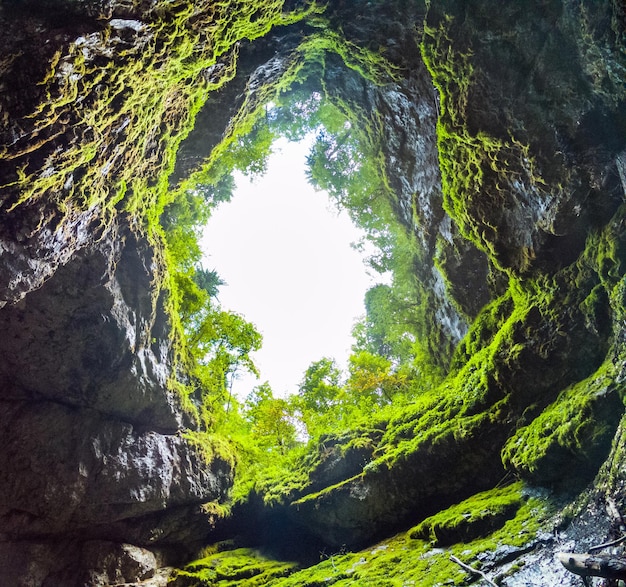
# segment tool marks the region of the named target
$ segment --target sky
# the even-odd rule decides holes
[[[362,255],[350,246],[362,236],[345,212],[338,213],[325,192],[317,192],[306,182],[304,171],[309,142],[290,143],[284,138],[275,142],[267,173],[252,182],[242,174],[235,174],[236,189],[231,202],[221,204],[214,212],[205,228],[201,243],[204,254],[203,267],[216,271],[227,284],[220,287],[218,298],[223,308],[240,313],[263,334],[263,348],[252,357],[262,377],[240,377],[234,382],[233,391],[238,398],[245,398],[255,385],[268,380],[276,398],[296,393],[307,367],[313,362],[325,357],[335,358],[340,366],[345,367],[352,343],[351,332],[356,319],[364,314],[364,294],[374,282],[367,272]]]

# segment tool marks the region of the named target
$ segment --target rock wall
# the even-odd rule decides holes
[[[325,61],[324,80],[328,93],[365,111],[363,122],[381,117],[380,133],[399,220],[413,232],[424,253],[416,273],[430,295],[428,308],[445,334],[437,350],[445,356],[447,343],[455,346],[469,327],[469,334],[455,350],[449,377],[440,390],[393,421],[379,421],[372,456],[356,468],[346,455],[343,480],[332,476],[321,489],[314,469],[310,473],[310,485],[284,494],[282,504],[265,508],[254,503],[261,525],[293,524],[305,536],[313,535],[339,553],[344,544],[357,548],[495,485],[513,473],[533,485],[571,493],[605,483],[596,475],[607,457],[623,411],[624,169],[624,13],[617,3],[540,2],[506,7],[496,14],[482,2],[434,2],[428,10],[401,2],[391,10],[378,4],[357,3],[350,19],[338,3],[329,9],[347,37],[363,45],[381,47],[402,69],[401,79],[378,86],[336,58]],[[562,531],[569,547],[584,549],[617,529],[609,504],[615,496],[592,492],[581,497],[592,502],[590,509]],[[559,543],[550,539],[528,560],[567,585],[572,581],[563,569],[551,570]],[[536,572],[521,572],[506,581],[512,586],[536,579]],[[401,25],[389,33],[399,13],[413,27],[414,37]]]
[[[354,44],[384,54],[398,69],[395,79],[373,80],[335,55],[327,58],[322,80],[329,95],[361,109],[365,121],[376,116],[397,219],[413,235],[423,261],[416,269],[430,317],[431,352],[450,373],[442,388],[366,435],[367,452],[343,451],[337,439],[328,459],[312,471],[309,485],[287,496],[279,508],[253,502],[233,526],[239,529],[251,519],[330,546],[361,545],[429,517],[479,491],[493,489],[508,472],[531,484],[580,490],[595,479],[588,494],[603,517],[622,489],[624,345],[624,304],[626,154],[624,11],[619,2],[540,1],[498,6],[480,1],[382,2],[338,0],[327,5],[325,26]],[[5,444],[0,451],[0,572],[10,585],[100,585],[163,578],[155,569],[190,555],[215,527],[208,502],[223,502],[233,480],[233,462],[217,454],[208,460],[184,432],[193,426],[168,385],[173,369],[169,324],[159,283],[160,252],[138,218],[160,202],[156,187],[184,178],[220,139],[246,95],[281,77],[296,46],[320,24],[294,25],[240,50],[233,42],[205,67],[188,67],[191,57],[172,41],[183,28],[202,53],[213,43],[203,35],[207,5],[180,21],[178,3],[58,2],[25,2],[0,7],[0,137],[0,325],[0,427]],[[133,88],[114,77],[118,69],[149,71],[157,99],[140,112]],[[583,530],[591,514],[585,513],[569,529],[573,546],[593,540]],[[189,111],[198,109],[218,80],[234,79],[206,102],[191,133]],[[535,561],[543,569],[556,546],[546,538]],[[537,578],[524,570],[506,581],[511,587]],[[597,537],[615,530],[606,520],[591,533]],[[157,112],[142,128],[142,113]],[[157,74],[168,70],[167,85]]]
[[[0,95],[0,319],[3,333],[0,344],[0,426],[5,444],[0,461],[0,575],[2,584],[62,586],[129,583],[153,577],[156,585],[167,580],[156,568],[190,557],[214,526],[215,512],[225,500],[234,478],[233,455],[198,447],[188,433],[196,427],[170,382],[175,377],[186,377],[175,366],[171,324],[165,306],[162,250],[145,214],[157,214],[157,199],[165,197],[172,155],[189,127],[190,114],[209,86],[232,73],[233,45],[244,34],[249,39],[262,33],[265,21],[281,17],[275,6],[262,6],[251,22],[248,12],[216,11],[211,3],[185,18],[176,7],[157,2],[20,2],[0,5]],[[200,14],[207,25],[244,26],[215,51],[213,40],[195,18]],[[196,64],[180,66],[178,48],[191,38],[201,54]],[[216,137],[220,137],[232,114],[232,110],[213,120]]]
[[[594,413],[599,425],[614,431],[622,408],[620,386],[609,383],[621,379],[621,304],[616,297],[622,273],[622,252],[603,259],[601,240],[621,251],[624,190],[619,171],[624,146],[622,12],[610,1],[592,7],[560,1],[508,7],[494,15],[482,2],[433,2],[412,40],[381,38],[362,16],[365,30],[406,68],[399,84],[367,91],[368,82],[340,81],[335,89],[385,117],[385,144],[398,201],[398,213],[426,246],[425,264],[416,271],[435,297],[429,306],[455,342],[454,332],[464,333],[464,320],[509,283],[510,292],[491,309],[509,307],[493,333],[484,332],[486,313],[475,323],[467,343],[476,335],[481,340],[463,360],[464,368],[451,374],[435,410],[448,415],[448,433],[428,402],[401,423],[387,423],[390,446],[378,445],[380,457],[359,474],[324,491],[298,497],[291,514],[337,545],[352,537],[374,536],[382,520],[402,519],[412,510],[423,516],[447,490],[456,499],[455,479],[474,480],[490,484],[501,474],[500,452],[514,451],[517,471],[539,483],[554,483],[574,461],[589,474],[607,453],[610,433],[594,437],[604,452],[595,452],[593,445],[565,449],[527,423],[558,399],[597,391]],[[521,464],[533,449],[516,451],[514,444],[532,446],[554,442],[538,462]],[[410,169],[432,169],[436,147],[441,174],[417,181]],[[434,131],[434,117],[439,116],[436,146],[421,135]],[[536,420],[549,429],[555,425],[546,414]],[[450,408],[455,399],[442,399],[450,392],[466,407]],[[590,321],[583,317],[590,303],[595,307]],[[419,75],[424,62],[432,79]],[[404,211],[414,208],[421,223]],[[598,241],[589,241],[589,235],[605,233]],[[408,430],[394,438],[397,425]],[[604,301],[591,302],[601,290]],[[470,295],[479,303],[470,310]],[[506,450],[500,443],[511,434]],[[437,86],[440,103],[430,89]],[[606,270],[616,277],[605,281]],[[515,437],[518,426],[527,431]]]
[[[176,544],[175,560],[212,530],[212,517],[201,512],[204,503],[224,500],[233,478],[232,461],[218,457],[208,462],[184,436],[184,424],[189,424],[168,384],[171,368],[168,326],[160,297],[156,297],[151,284],[154,274],[152,249],[127,228],[110,226],[93,245],[85,247],[36,290],[0,310],[3,334],[2,347],[0,418],[4,447],[0,461],[0,567],[6,585],[82,585],[93,572],[103,575],[89,584],[128,582],[153,575],[158,564],[168,560],[168,548]]]

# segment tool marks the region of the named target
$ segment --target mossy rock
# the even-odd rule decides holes
[[[408,533],[410,538],[428,540],[435,546],[447,546],[458,543],[468,542],[477,538],[486,536],[503,526],[507,520],[513,518],[523,502],[521,491],[520,483],[501,489],[496,489],[483,492],[426,519]]]
[[[262,556],[258,551],[247,548],[237,548],[237,549],[215,552],[186,566],[183,570],[178,570],[167,586],[171,587],[227,587],[236,585],[240,587],[251,587],[271,584],[275,580],[291,573],[296,569],[296,565],[292,563],[268,559]]]
[[[378,430],[355,431],[339,436],[330,435],[321,438],[317,446],[317,459],[309,474],[311,485],[309,489],[315,491],[335,484],[359,474],[362,470],[373,458],[375,449],[382,435],[382,431]]]
[[[582,485],[590,480],[609,453],[611,442],[624,409],[617,387],[612,383],[613,369],[611,364],[604,366],[593,376],[564,390],[555,401],[527,426],[522,428],[508,440],[503,450],[503,459],[506,466],[514,469],[521,477],[539,485],[557,486],[562,488]]]

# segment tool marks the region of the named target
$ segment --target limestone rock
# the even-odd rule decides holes
[[[127,544],[115,544],[99,541],[92,541],[84,544],[82,550],[82,564],[87,570],[86,584],[101,585],[125,583],[132,583],[152,578],[156,572],[157,560],[154,554],[148,550]]]
[[[170,370],[170,349],[167,331],[168,326],[161,300],[152,285],[155,268],[152,251],[146,242],[129,231],[113,227],[102,235],[97,244],[84,249],[56,271],[55,276],[23,300],[0,311],[0,321],[4,335],[0,341],[3,360],[0,366],[0,377],[4,382],[2,396],[56,400],[79,407],[86,407],[154,428],[175,431],[183,422],[176,398],[166,385]]]
[[[496,484],[505,476],[501,451],[510,438],[537,438],[543,452],[511,450],[515,473],[550,484],[578,462],[582,483],[590,481],[608,452],[608,443],[622,410],[624,347],[624,203],[625,168],[624,12],[619,2],[543,0],[494,4],[480,0],[399,2],[329,1],[324,19],[271,33],[262,44],[243,47],[238,77],[197,116],[200,127],[182,146],[172,181],[184,178],[221,138],[239,105],[263,95],[264,84],[281,76],[295,46],[316,28],[341,33],[350,44],[385,55],[397,68],[397,75],[374,81],[335,55],[326,57],[320,83],[336,101],[359,112],[364,122],[375,121],[394,214],[415,243],[415,273],[428,353],[443,371],[476,315],[485,321],[457,358],[449,383],[459,395],[408,408],[369,446],[329,444],[310,472],[310,485],[273,512],[262,511],[257,520],[277,522],[267,536],[314,535],[327,545],[362,544]],[[130,145],[131,114],[109,120],[103,142],[88,106],[110,91],[100,73],[118,70],[118,55],[143,67],[144,48],[153,31],[179,28],[172,16],[184,2],[26,0],[0,5],[0,186],[0,433],[0,570],[10,585],[59,585],[156,580],[161,552],[189,553],[211,531],[215,516],[202,503],[223,500],[232,482],[232,463],[218,456],[207,464],[182,431],[189,423],[167,384],[173,368],[164,295],[155,285],[159,258],[137,225],[128,226],[115,199],[129,189],[129,161],[142,164],[145,183],[167,182],[180,133],[186,132],[187,107],[202,100],[177,101],[189,84],[216,80],[236,56],[238,47],[154,95],[164,108]],[[624,487],[623,459],[624,435],[621,427],[607,465],[597,480],[598,490],[618,494]],[[581,405],[582,384],[603,366],[611,392]],[[84,144],[98,151],[98,166],[81,157],[59,170],[69,149]],[[535,558],[544,578],[567,584],[558,571],[549,574],[549,548]],[[510,287],[509,297],[490,315],[480,314],[481,307]],[[59,111],[37,110],[50,102],[46,92],[61,89]],[[506,585],[536,582],[537,575],[527,571]],[[203,33],[193,29],[197,13],[191,17],[188,50]],[[89,67],[78,73],[69,54],[80,56]],[[162,53],[150,71],[159,72],[169,56]],[[39,182],[36,196],[23,197],[31,182]],[[578,518],[582,527],[596,521],[589,513]],[[63,90],[79,87],[74,102]],[[164,19],[150,31],[149,18]],[[565,413],[563,390],[571,389]],[[71,85],[89,77],[89,87]],[[50,74],[53,85],[39,83]]]
[[[208,464],[181,432],[187,419],[167,383],[172,371],[168,326],[159,292],[152,287],[155,268],[151,246],[128,229],[114,223],[97,242],[87,246],[56,270],[39,289],[0,310],[0,320],[3,324],[0,401],[0,428],[7,447],[0,455],[0,534],[1,568],[6,577],[32,574],[32,586],[57,579],[64,587],[78,580],[76,561],[65,561],[52,545],[54,540],[63,542],[73,535],[77,549],[84,539],[103,539],[138,545],[178,545],[179,552],[211,532],[213,518],[200,507],[203,503],[223,500],[232,482],[232,464],[217,457]],[[103,555],[92,544],[84,553],[92,585],[136,580],[123,561],[155,569],[149,555],[130,546],[111,548]]]
[[[103,533],[109,525],[181,505],[198,504],[222,498],[230,479],[230,465],[217,459],[208,466],[181,435],[165,435],[152,431],[136,431],[131,424],[103,418],[93,411],[80,410],[49,402],[12,402],[2,404],[2,432],[8,443],[8,451],[2,455],[1,514],[3,536],[14,539],[76,531],[89,534],[90,528],[99,527],[98,532]],[[135,537],[143,543],[158,539],[158,531],[154,529],[149,534]]]

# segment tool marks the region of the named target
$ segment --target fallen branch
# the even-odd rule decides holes
[[[620,538],[615,540],[591,547],[588,549],[588,553],[591,553],[600,550],[621,544],[622,542],[626,541],[626,534]]]
[[[566,553],[558,553],[557,556],[562,565],[569,571],[582,577],[595,576],[610,579],[626,579],[626,558],[609,555],[597,555]]]
[[[455,556],[451,555],[450,560],[460,566],[465,570],[474,574],[480,575],[483,579],[493,587],[499,587],[498,585],[489,579],[485,573],[466,564],[461,561]]]

